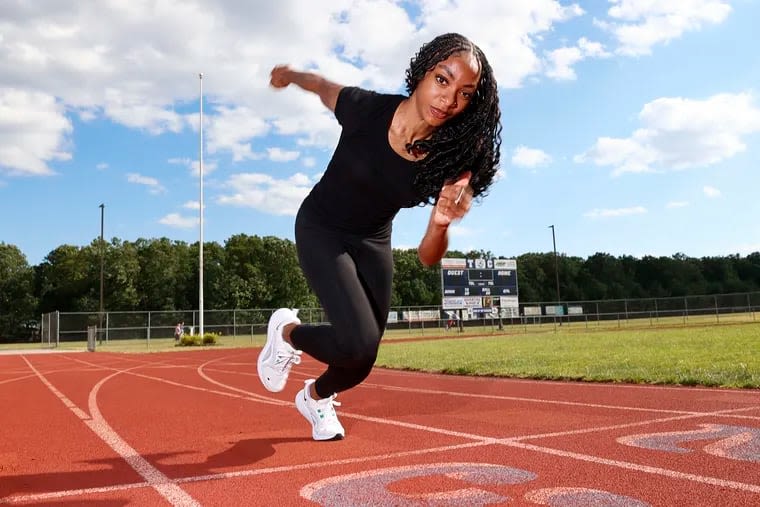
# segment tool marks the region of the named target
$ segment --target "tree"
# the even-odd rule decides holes
[[[140,273],[137,288],[140,298],[139,308],[143,310],[173,310],[179,308],[189,308],[187,280],[191,275],[189,267],[189,247],[185,242],[177,241],[172,241],[165,237],[158,239],[138,239],[134,246],[136,251],[140,269]]]
[[[140,297],[138,289],[138,284],[141,276],[138,252],[134,243],[122,242],[115,237],[110,244],[105,244],[104,259],[104,306],[106,311],[132,311],[140,309]],[[99,262],[99,240],[93,242],[88,248],[91,258],[97,257]],[[97,265],[93,260],[90,265]],[[98,265],[98,277],[99,275],[99,264]]]
[[[394,277],[391,306],[429,306],[441,304],[441,287],[440,264],[428,267],[423,266],[418,257],[416,249],[393,249],[394,263]]]
[[[30,338],[29,331],[24,325],[28,322],[34,320],[37,301],[33,294],[33,279],[34,273],[28,264],[26,258],[16,246],[0,242],[0,340],[7,339]]]
[[[99,307],[99,300],[92,289],[100,280],[93,278],[92,258],[83,253],[83,248],[70,245],[62,245],[50,252],[35,270],[35,288],[40,300],[40,310],[44,313],[57,310],[67,312],[97,311]]]
[[[298,262],[295,244],[291,241],[269,236],[263,238],[241,234],[231,236],[225,244],[225,284],[230,287],[228,307],[237,308],[263,308],[319,306],[315,296],[309,288]]]

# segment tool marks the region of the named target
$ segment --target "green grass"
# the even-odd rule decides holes
[[[760,388],[760,324],[687,328],[580,332],[570,329],[561,329],[556,332],[402,342],[386,342],[381,348],[376,365],[392,368],[456,374],[544,379],[691,385],[751,388]]]
[[[440,328],[389,330],[382,343],[377,364],[383,367],[464,375],[495,376],[542,379],[713,386],[741,388],[760,388],[760,323],[718,325],[703,323],[692,326],[630,328],[626,326],[586,326],[579,323],[557,327],[545,324],[540,327],[523,326],[507,327],[505,333],[500,333],[490,326],[466,329],[466,333],[445,332]],[[178,347],[172,339],[113,340],[96,346],[98,351],[135,352],[179,351],[263,346],[263,335],[245,336],[221,336],[218,344],[199,347]],[[61,342],[58,350],[86,350],[85,342]],[[40,343],[0,345],[0,349],[40,349]]]

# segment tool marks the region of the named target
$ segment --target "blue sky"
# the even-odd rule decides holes
[[[393,92],[402,91],[404,70],[416,48],[439,33],[454,31],[467,35],[485,51],[499,81],[503,121],[502,168],[490,194],[451,230],[451,249],[482,249],[506,257],[552,250],[551,224],[555,225],[558,251],[583,258],[598,252],[632,256],[685,254],[696,257],[759,252],[760,70],[755,21],[760,18],[760,2],[749,0],[620,0],[579,2],[488,0],[430,0],[414,1],[364,0],[251,2],[228,0],[189,0],[85,2],[33,2],[5,0],[0,11],[0,241],[18,246],[33,266],[61,244],[86,245],[100,234],[100,202],[105,204],[105,237],[126,240],[163,237],[191,242],[199,238],[199,71],[204,73],[204,239],[221,243],[236,233],[293,238],[294,212],[325,167],[340,130],[316,97],[294,89],[275,91],[268,87],[268,71],[279,62],[315,70],[340,83]],[[430,208],[402,210],[394,225],[394,247],[415,247],[424,231]]]

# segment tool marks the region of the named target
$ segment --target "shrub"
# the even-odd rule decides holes
[[[183,335],[178,344],[180,346],[191,346],[212,345],[216,345],[218,342],[219,333],[204,333],[204,335]]]

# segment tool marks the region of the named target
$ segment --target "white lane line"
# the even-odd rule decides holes
[[[88,404],[91,416],[89,416],[49,382],[49,380],[32,365],[26,357],[22,356],[29,367],[51,391],[99,437],[115,452],[119,455],[163,497],[174,506],[199,506],[200,504],[181,488],[151,464],[117,434],[107,423],[100,412],[97,405],[97,394],[101,386],[107,381],[122,372],[117,372],[101,380],[91,391],[89,395]]]
[[[128,490],[148,487],[147,483],[132,483],[101,487],[88,488],[59,491],[44,493],[9,496],[4,498],[0,498],[0,503],[9,504],[18,504],[34,502],[39,503],[46,500],[54,500],[67,497],[116,492]]]
[[[283,406],[293,405],[291,403],[235,388],[231,386],[225,387],[226,391],[222,391],[189,385],[162,378],[117,368],[106,366],[101,366],[100,368],[141,378],[186,389],[251,401],[258,401],[269,404]],[[245,395],[235,394],[229,390],[245,393]],[[142,366],[135,366],[129,370],[139,368]],[[225,386],[225,384],[214,382],[221,386]],[[80,362],[84,362],[77,359],[71,359]],[[92,363],[85,363],[90,364],[96,365]]]
[[[703,476],[645,465],[609,459],[534,445],[525,443],[506,440],[499,444],[546,454],[625,469],[640,472],[709,485],[755,493],[760,493],[760,485],[744,483],[707,476]]]
[[[473,440],[482,445],[494,444],[520,448],[537,452],[642,472],[749,492],[760,492],[760,486],[708,476],[703,476],[621,461],[603,458],[530,444],[520,441],[535,438],[543,438],[568,434],[598,432],[673,421],[715,416],[724,416],[732,413],[758,409],[758,407],[746,407],[710,412],[696,412],[665,410],[650,410],[637,407],[622,407],[570,402],[574,405],[653,412],[657,413],[676,414],[677,416],[608,426],[600,428],[589,428],[543,435],[526,435],[501,439],[414,423],[349,413],[341,411],[340,416],[376,423]],[[393,391],[410,391],[423,393],[488,398],[493,397],[489,395],[468,395],[464,393],[418,389],[405,389],[394,386],[384,386],[374,383],[374,387],[387,388]],[[563,402],[518,398],[519,401],[533,401],[549,403],[566,404]],[[512,400],[512,396],[504,398]]]
[[[1,385],[14,382],[32,378],[38,378],[34,375],[32,374],[28,374],[23,376],[14,378],[7,379],[0,381],[0,385]]]
[[[336,464],[366,461],[376,459],[389,459],[399,456],[416,455],[461,448],[491,445],[501,445],[513,447],[585,461],[597,461],[602,464],[704,483],[728,488],[754,492],[760,486],[716,478],[683,473],[670,470],[592,456],[528,444],[520,441],[526,439],[553,436],[562,434],[526,435],[505,439],[499,439],[427,426],[342,412],[341,416],[383,424],[471,439],[475,442],[433,449],[424,449],[402,453],[390,454],[385,457],[367,457],[338,460]],[[314,464],[309,464],[253,470],[248,470],[177,479],[177,483],[219,479],[279,472],[332,464],[334,462],[322,462]],[[678,417],[656,419],[634,423],[573,431],[589,432],[610,430],[619,427],[639,426],[674,420],[682,420],[717,415],[730,416],[729,412],[754,410],[759,407],[747,407],[739,409],[716,412],[684,412]],[[254,401],[271,403],[279,401],[265,398],[217,381],[212,381],[217,385],[256,397],[235,395],[231,393],[193,387],[159,378],[128,372],[124,373],[197,390]],[[203,366],[222,359],[222,357],[203,364],[198,368],[202,372]],[[284,406],[290,403],[279,402]],[[445,390],[440,394],[448,394]]]
[[[176,483],[188,483],[237,478],[276,473],[286,473],[294,471],[374,461],[379,461],[433,453],[440,452],[448,452],[470,448],[480,447],[488,444],[482,441],[409,451],[402,451],[371,456],[367,456],[284,466],[226,472],[181,478],[175,479]],[[146,487],[146,483],[133,483],[104,487],[79,489],[45,493],[11,496],[0,499],[0,503],[26,503],[59,498],[125,490]]]
[[[619,405],[598,404],[590,403],[548,399],[486,394],[482,394],[436,389],[427,389],[386,385],[373,382],[364,382],[357,387],[371,387],[382,390],[406,392],[413,392],[422,394],[443,395],[457,397],[491,399],[495,400],[514,401],[529,403],[549,404],[628,411],[638,412],[696,416],[703,415],[713,415],[721,412],[703,412],[653,408]],[[735,415],[728,413],[727,417],[755,420],[760,420],[760,416]],[[294,371],[290,374],[306,378],[314,377],[315,373],[308,374],[301,371]],[[760,405],[745,408],[747,410],[760,410]],[[712,390],[711,392],[733,394],[729,391]],[[760,396],[756,401],[760,404]],[[735,409],[731,409],[726,412],[731,412]]]

